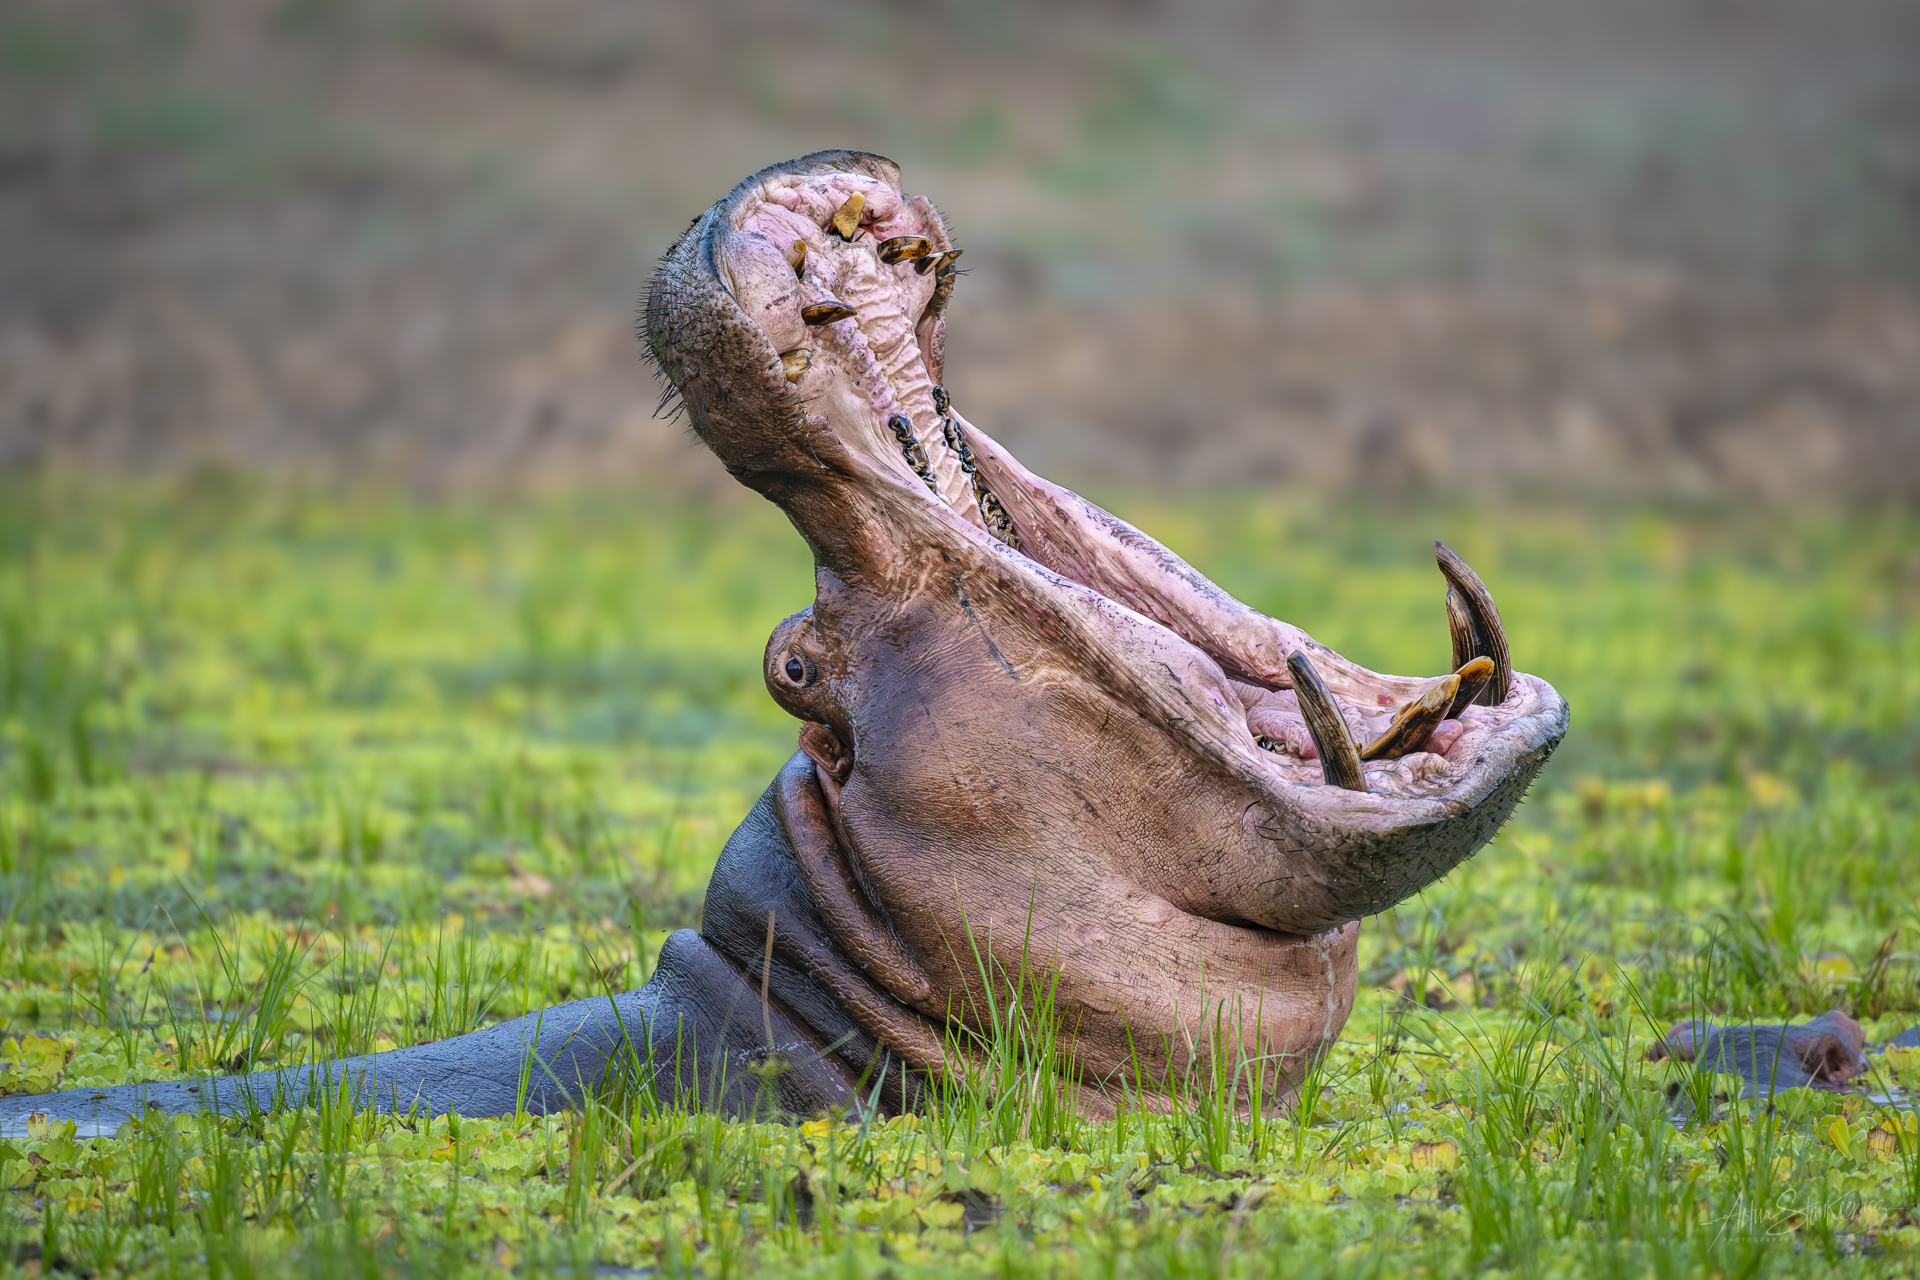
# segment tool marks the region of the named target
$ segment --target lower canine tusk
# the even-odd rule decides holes
[[[1470,620],[1482,655],[1491,658],[1495,667],[1486,695],[1489,704],[1498,705],[1506,700],[1510,688],[1512,668],[1504,629],[1492,596],[1476,572],[1445,543],[1435,541],[1436,562],[1449,585],[1460,596],[1463,607]]]
[[[1287,660],[1300,710],[1314,741],[1322,766],[1324,784],[1362,792],[1367,790],[1358,752],[1348,727],[1319,674],[1303,651],[1295,650]]]

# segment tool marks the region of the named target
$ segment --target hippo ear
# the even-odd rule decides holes
[[[1660,1061],[1670,1057],[1677,1061],[1684,1062],[1692,1061],[1696,1053],[1697,1024],[1691,1020],[1674,1025],[1646,1051],[1646,1061]]]
[[[1853,1056],[1836,1036],[1824,1034],[1803,1041],[1796,1046],[1804,1069],[1813,1082],[1825,1084],[1841,1083],[1852,1076]]]
[[[820,772],[837,784],[844,784],[850,775],[854,760],[852,752],[840,740],[830,726],[818,722],[809,722],[800,730],[798,747],[813,761]]]

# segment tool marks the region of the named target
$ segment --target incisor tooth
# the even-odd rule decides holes
[[[807,251],[805,240],[795,239],[787,250],[785,256],[797,275],[803,272]]]
[[[1367,790],[1359,755],[1346,722],[1314,666],[1303,651],[1297,649],[1287,660],[1300,710],[1315,743],[1326,784],[1363,792]]]
[[[925,237],[909,235],[891,237],[878,246],[878,255],[881,261],[889,265],[923,258],[932,252],[931,242]]]
[[[856,192],[849,196],[828,221],[826,228],[846,241],[851,241],[857,232],[864,207],[864,193]]]
[[[1421,696],[1402,707],[1387,728],[1358,753],[1361,760],[1396,759],[1424,746],[1435,727],[1446,717],[1456,694],[1463,682],[1459,675],[1449,675],[1435,682]]]
[[[923,275],[932,270],[939,279],[951,273],[952,265],[964,251],[958,248],[921,258],[916,263],[916,272]]]
[[[840,301],[829,298],[808,305],[802,308],[801,315],[803,322],[808,326],[816,326],[828,324],[856,315],[855,309]]]
[[[1459,680],[1459,686],[1448,709],[1446,718],[1457,718],[1463,710],[1477,700],[1491,682],[1495,669],[1493,660],[1483,656],[1475,658],[1461,666],[1455,673]]]
[[[810,368],[812,353],[811,349],[797,348],[780,354],[780,358],[787,381],[796,383]]]

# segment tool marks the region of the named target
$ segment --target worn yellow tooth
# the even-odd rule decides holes
[[[1456,718],[1469,705],[1476,701],[1492,681],[1495,669],[1493,660],[1484,656],[1475,658],[1461,666],[1455,674],[1459,679],[1459,686],[1447,711],[1447,718]]]
[[[855,192],[844,202],[828,221],[826,228],[846,241],[851,241],[857,233],[864,208],[865,198],[863,193]]]
[[[921,236],[904,235],[890,238],[879,245],[878,256],[883,263],[894,265],[904,262],[922,259],[932,252],[931,240]]]
[[[809,326],[816,326],[828,324],[856,315],[855,309],[840,301],[830,298],[804,306],[801,311],[802,321]]]
[[[1401,708],[1386,730],[1358,752],[1360,760],[1396,759],[1424,746],[1434,729],[1447,715],[1456,694],[1463,682],[1456,673],[1438,680],[1418,697]]]
[[[1315,743],[1322,767],[1325,784],[1363,792],[1367,789],[1358,752],[1346,722],[1314,666],[1303,651],[1296,650],[1287,660],[1300,710]]]
[[[964,251],[956,248],[944,252],[923,257],[916,262],[916,272],[923,275],[932,270],[938,279],[952,273],[952,265]]]
[[[1495,670],[1485,695],[1486,701],[1492,705],[1503,704],[1509,693],[1512,669],[1504,628],[1491,595],[1484,583],[1471,567],[1443,542],[1435,542],[1436,563],[1452,590],[1459,595],[1477,641],[1477,656],[1487,656],[1495,663]]]
[[[780,358],[787,382],[797,382],[810,368],[812,353],[811,349],[797,348],[780,354]]]
[[[786,251],[785,256],[797,275],[803,273],[807,252],[805,240],[795,239]]]

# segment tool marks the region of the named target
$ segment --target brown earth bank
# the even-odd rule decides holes
[[[384,479],[422,488],[635,479],[726,485],[678,424],[662,421],[632,333],[633,301],[653,259],[716,191],[766,162],[830,144],[882,150],[944,208],[968,250],[949,329],[949,384],[966,409],[1036,467],[1072,483],[1197,487],[1290,482],[1397,498],[1426,489],[1787,500],[1911,499],[1920,483],[1920,12],[1905,3],[1600,3],[1063,4],[1033,9],[745,2],[688,7],[388,0],[152,4],[75,0],[0,9],[0,466],[74,465],[138,471],[219,462]]]

